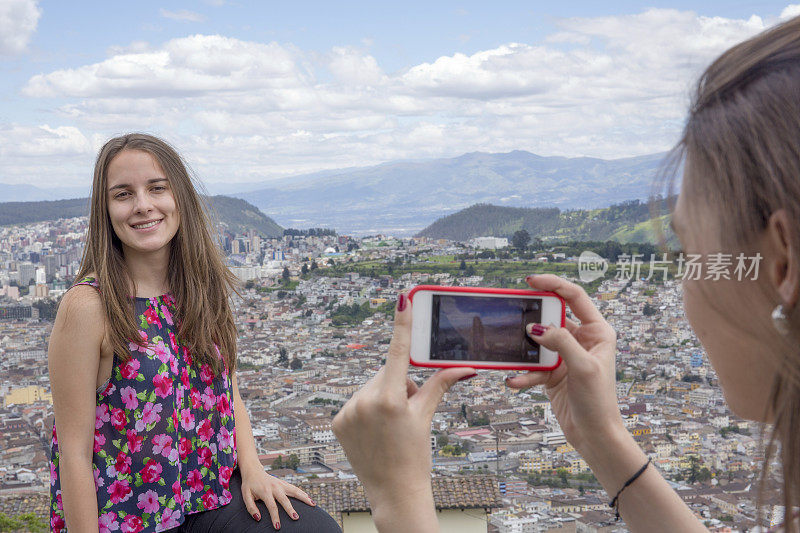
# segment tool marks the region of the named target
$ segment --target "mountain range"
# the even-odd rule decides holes
[[[300,228],[317,227],[335,228],[340,233],[359,235],[383,233],[405,236],[416,234],[438,219],[479,203],[510,207],[556,207],[560,209],[592,209],[632,200],[644,200],[650,195],[652,185],[660,169],[664,153],[612,160],[589,158],[544,157],[525,151],[513,151],[506,153],[474,152],[451,158],[390,162],[374,166],[326,171],[277,179],[262,183],[236,184],[211,183],[206,186],[208,190],[247,200],[283,226]],[[26,195],[32,200],[37,189],[27,185],[11,186],[0,184],[0,199],[17,199]],[[50,195],[67,194],[70,188],[45,191]]]

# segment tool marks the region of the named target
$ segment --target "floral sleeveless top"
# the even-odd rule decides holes
[[[237,463],[232,384],[226,372],[215,377],[209,366],[193,364],[191,353],[176,336],[180,319],[173,315],[176,300],[169,292],[156,298],[133,298],[140,336],[147,342],[145,347],[129,342],[131,358],[126,364],[114,355],[111,377],[96,393],[93,471],[98,507],[99,532],[145,533],[162,531],[179,526],[188,514],[216,508],[227,504],[233,499],[229,489],[231,474]],[[62,504],[56,422],[53,424],[50,467],[51,479],[51,530],[57,533],[67,531]],[[72,285],[87,284],[99,289],[98,282],[93,277],[87,277]],[[217,346],[217,355],[224,361]]]

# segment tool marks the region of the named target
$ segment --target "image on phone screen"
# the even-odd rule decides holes
[[[540,363],[540,345],[526,335],[525,326],[530,322],[541,322],[541,299],[531,298],[465,296],[461,295],[434,295],[432,297],[432,315],[430,353],[431,360],[453,360]]]

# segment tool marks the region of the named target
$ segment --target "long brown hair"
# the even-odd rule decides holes
[[[208,204],[202,202],[186,166],[177,151],[166,142],[156,137],[138,132],[110,139],[100,150],[95,165],[90,205],[89,228],[77,281],[92,272],[96,274],[112,336],[113,353],[124,362],[130,360],[129,341],[142,344],[135,320],[133,298],[135,286],[124,258],[121,242],[114,231],[108,213],[107,184],[107,170],[112,159],[123,150],[139,150],[152,155],[168,179],[180,218],[179,227],[171,242],[168,266],[169,291],[175,299],[177,315],[181,320],[177,339],[189,349],[198,366],[206,362],[217,376],[223,366],[214,347],[216,342],[231,377],[236,367],[236,330],[228,297],[234,292],[239,295],[239,282],[226,266],[221,251],[212,238]]]
[[[707,228],[725,250],[752,251],[756,238],[765,230],[771,214],[780,209],[786,210],[796,229],[800,230],[800,16],[772,28],[728,50],[712,63],[699,79],[682,137],[667,159],[669,168],[676,169],[684,162],[683,192],[689,199],[687,217],[692,218],[702,210],[710,211],[719,223],[717,227]],[[800,501],[800,332],[797,310],[790,314],[790,335],[784,337],[775,331],[769,315],[753,317],[751,313],[730,313],[742,306],[741,294],[738,303],[721,302],[704,290],[708,304],[732,321],[774,332],[774,337],[765,351],[778,357],[773,366],[778,369],[774,382],[763,384],[771,390],[765,418],[772,424],[759,484],[757,521],[762,524],[762,509],[770,463],[779,442],[783,485],[783,503],[787,518],[786,531],[796,531],[795,524],[789,517]],[[756,297],[763,308],[781,303],[768,282],[757,283]],[[655,186],[662,191],[666,181],[668,199],[672,198],[676,173],[669,170]],[[795,231],[789,248],[796,254],[800,248],[800,231]],[[761,447],[768,427],[761,423]]]

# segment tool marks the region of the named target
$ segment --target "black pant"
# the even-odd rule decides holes
[[[261,517],[261,521],[256,521],[249,513],[243,500],[241,488],[242,482],[240,470],[237,466],[232,473],[229,488],[233,498],[228,504],[218,508],[186,515],[186,519],[180,526],[165,531],[162,533],[219,533],[228,532],[243,533],[274,532],[275,530],[265,503],[259,499],[255,501]],[[292,505],[299,516],[298,520],[291,519],[281,505],[278,505],[281,533],[342,533],[336,521],[322,509],[317,506],[312,507],[299,500],[290,497]]]

